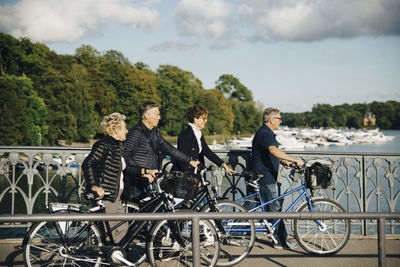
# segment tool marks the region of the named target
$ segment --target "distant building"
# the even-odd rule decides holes
[[[375,126],[376,122],[376,118],[375,114],[374,114],[371,112],[367,112],[364,116],[363,122],[363,126],[365,127],[370,126]]]

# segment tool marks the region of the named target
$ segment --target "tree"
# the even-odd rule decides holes
[[[231,105],[234,116],[233,133],[250,133],[255,132],[261,123],[261,112],[256,108],[251,91],[239,81],[239,79],[229,74],[221,75],[216,83],[216,89],[220,91],[229,101]]]
[[[45,105],[43,99],[38,96],[36,91],[33,90],[32,83],[25,75],[19,77],[12,75],[0,76],[0,86],[3,91],[7,91],[10,93],[5,93],[5,96],[9,96],[10,99],[2,98],[2,106],[8,107],[12,112],[10,120],[2,122],[12,129],[7,130],[16,135],[15,139],[7,137],[5,142],[13,143],[17,142],[21,145],[38,145],[41,141],[41,136],[45,137],[47,135],[48,127],[46,123],[47,114],[47,110]],[[22,131],[17,133],[13,131],[14,126],[11,126],[9,122],[14,120],[16,115],[20,117],[16,127]],[[10,107],[9,104],[13,104],[16,96],[18,96],[18,101],[16,101],[17,108],[14,106]],[[20,126],[22,122],[25,126],[24,127]],[[7,115],[10,111],[4,111]]]
[[[23,141],[29,134],[29,126],[25,123],[30,119],[26,111],[26,102],[17,95],[14,91],[9,89],[7,82],[4,77],[0,77],[0,111],[2,115],[0,117],[0,145],[24,145]]]
[[[209,90],[204,90],[199,98],[199,104],[205,106],[208,110],[208,121],[206,127],[203,131],[204,134],[211,134],[215,133],[220,134],[226,134],[232,132],[233,126],[234,116],[230,104],[224,97],[220,91],[215,89]]]
[[[241,101],[252,101],[253,97],[251,91],[239,81],[239,79],[230,74],[225,74],[221,75],[216,83],[216,87],[215,88],[221,91],[226,98],[229,99],[235,98]]]
[[[166,65],[161,65],[156,72],[157,78],[157,87],[158,93],[161,98],[161,114],[160,129],[170,135],[178,135],[186,126],[183,121],[183,114],[186,114],[187,109],[198,101],[199,95],[203,89],[200,81],[190,72],[182,70],[176,66]]]

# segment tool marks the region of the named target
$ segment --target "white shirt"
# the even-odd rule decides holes
[[[124,188],[124,184],[123,180],[124,176],[123,173],[123,169],[124,171],[126,167],[126,163],[123,157],[121,157],[122,166],[121,168],[120,183],[120,189],[123,189]]]
[[[199,153],[201,153],[202,149],[201,140],[202,133],[201,130],[197,129],[192,123],[189,123],[189,124],[192,128],[196,138],[198,145],[199,149]]]

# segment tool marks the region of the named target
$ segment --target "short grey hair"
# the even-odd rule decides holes
[[[274,116],[278,114],[279,112],[280,114],[280,110],[276,108],[269,107],[267,108],[263,111],[263,122],[265,123],[269,121]]]

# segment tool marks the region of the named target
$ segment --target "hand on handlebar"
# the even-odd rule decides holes
[[[236,173],[233,169],[230,168],[227,164],[223,163],[222,166],[228,174],[228,175],[232,175]]]
[[[296,160],[296,164],[298,167],[302,167],[304,164],[304,162],[302,160],[298,159]]]
[[[143,178],[147,178],[149,183],[153,183],[153,181],[154,181],[156,177],[156,173],[152,175],[153,174],[150,173],[142,175]]]
[[[200,161],[191,160],[189,163],[192,167],[197,168],[198,168],[198,166],[200,163]]]
[[[289,164],[289,167],[293,168],[297,167],[301,168],[304,164],[305,163],[301,160],[299,159],[295,159],[297,160],[292,162]]]
[[[101,198],[103,198],[105,194],[105,190],[101,187],[97,186],[92,186],[91,190],[95,192],[96,192],[97,195]]]

